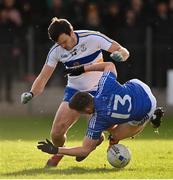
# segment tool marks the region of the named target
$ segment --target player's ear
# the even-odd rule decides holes
[[[90,106],[85,108],[85,112],[88,114],[92,114],[93,112],[93,108]]]
[[[73,36],[74,33],[73,30],[71,30],[70,35],[71,36]]]

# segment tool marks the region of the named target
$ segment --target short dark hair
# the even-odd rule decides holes
[[[70,108],[80,112],[82,112],[93,103],[93,98],[89,93],[85,92],[77,92],[71,99],[69,103],[69,106]]]
[[[48,33],[49,39],[50,39],[55,42],[57,42],[57,40],[61,34],[65,33],[66,34],[70,35],[70,34],[73,29],[72,25],[65,19],[58,19],[57,17],[53,17],[55,18],[52,18],[51,23],[48,28]]]

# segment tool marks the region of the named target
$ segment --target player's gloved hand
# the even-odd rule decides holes
[[[80,75],[85,72],[84,67],[85,66],[81,66],[77,67],[69,68],[65,69],[64,74],[65,72],[65,77],[68,73],[70,76],[76,76]]]
[[[31,92],[24,92],[23,94],[22,92],[21,99],[21,103],[24,104],[28,103],[33,97],[33,93]]]
[[[117,62],[121,62],[125,60],[124,59],[121,53],[117,51],[116,51],[112,53],[111,52],[110,56],[113,60]]]
[[[44,152],[48,153],[49,154],[57,154],[58,152],[58,147],[55,147],[47,138],[46,141],[44,141],[38,142],[37,148]]]

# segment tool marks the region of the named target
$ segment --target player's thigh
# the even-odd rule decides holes
[[[52,129],[52,131],[58,131],[60,134],[60,132],[64,132],[65,133],[72,124],[78,119],[80,115],[77,111],[70,109],[68,105],[69,103],[64,101],[64,102],[61,103],[56,113],[53,124]]]
[[[127,123],[122,123],[124,124],[120,124],[111,129],[110,130],[110,131],[114,138],[120,140],[131,137],[137,134],[144,129],[144,125],[133,126]]]

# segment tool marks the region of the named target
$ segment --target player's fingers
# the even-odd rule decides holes
[[[46,138],[47,143],[53,145],[51,141],[47,139]]]
[[[43,152],[49,153],[50,155],[50,152],[46,149],[48,148],[43,147],[45,146],[39,145],[36,147],[41,150]]]
[[[41,142],[38,142],[38,144],[46,145],[47,143],[43,141],[39,141]]]
[[[37,148],[42,150],[43,146],[44,145],[38,145]]]
[[[44,149],[41,149],[41,151],[49,154],[53,154],[48,151]]]
[[[39,149],[43,152],[49,153],[48,152],[46,149],[42,148],[37,148]]]

